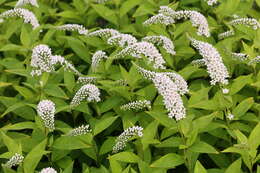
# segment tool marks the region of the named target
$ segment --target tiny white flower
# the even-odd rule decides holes
[[[229,113],[227,117],[229,120],[233,120],[234,119],[234,115],[230,113]]]
[[[20,154],[18,153],[16,153],[3,165],[9,168],[13,168],[11,167],[16,166],[23,162],[24,157]]]
[[[85,84],[94,83],[97,79],[97,77],[79,77],[77,81],[77,83]]]
[[[228,94],[229,93],[229,89],[225,88],[222,89],[223,94]]]
[[[101,100],[100,97],[100,92],[99,90],[95,85],[91,84],[87,84],[83,86],[77,91],[77,92],[73,98],[71,102],[72,107],[73,106],[76,106],[80,104],[82,102],[80,101],[86,100],[90,102],[94,101],[99,102]]]
[[[214,6],[212,5],[217,4],[218,1],[216,0],[205,0],[209,6]]]
[[[40,7],[39,6],[37,2],[37,0],[18,0],[18,1],[15,6],[16,8],[19,7],[23,6],[27,4],[29,4],[36,7]]]
[[[51,129],[49,130],[53,130],[55,129],[54,125],[55,105],[52,101],[48,100],[43,100],[39,102],[37,106],[37,112],[39,116],[40,116],[44,123],[45,127]]]
[[[133,36],[129,34],[117,34],[119,35],[115,35],[109,38],[107,41],[108,44],[115,46],[125,47],[133,44],[137,42],[137,39]]]
[[[80,126],[76,128],[72,129],[70,132],[69,131],[67,135],[70,136],[77,136],[84,135],[92,131],[91,130],[90,128],[89,130],[89,125],[83,125],[81,126]]]
[[[149,25],[158,24],[162,24],[167,26],[168,25],[175,23],[175,20],[171,17],[161,14],[156,14],[158,15],[153,16],[144,22],[143,24],[148,26]]]
[[[78,24],[67,24],[59,26],[55,27],[59,30],[70,31],[77,31],[79,34],[86,35],[88,34],[88,30],[83,26]]]
[[[118,32],[118,31],[114,29],[110,29],[106,28],[107,29],[102,29],[95,31],[92,32],[87,35],[90,36],[97,36],[102,38],[107,39],[113,36],[120,34],[120,32]]]
[[[24,22],[27,23],[31,24],[33,28],[34,29],[35,29],[40,26],[38,21],[35,15],[30,11],[26,9],[20,8],[16,8],[14,9],[8,10],[4,12],[1,15],[0,13],[0,18],[1,18],[18,17],[23,18]]]
[[[58,172],[54,169],[50,167],[46,168],[45,168],[40,171],[40,173],[56,173]]]
[[[148,100],[138,100],[136,101],[135,101],[125,104],[120,107],[120,109],[125,110],[141,110],[145,108],[146,108],[150,109],[151,107],[151,102]]]
[[[113,147],[113,151],[111,152],[116,153],[120,151],[120,150],[125,149],[123,148],[127,145],[126,144],[130,139],[130,138],[135,136],[142,137],[143,135],[143,128],[139,126],[135,126],[131,127],[127,128],[129,129],[124,130],[124,132],[117,137],[115,146]]]

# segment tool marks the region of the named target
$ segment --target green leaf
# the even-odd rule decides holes
[[[44,92],[49,95],[52,96],[61,98],[65,99],[69,99],[63,90],[58,86],[54,84],[49,84],[44,88]]]
[[[94,128],[93,132],[94,136],[98,134],[104,130],[105,129],[109,127],[118,117],[117,116],[115,117],[110,117],[103,119],[97,121]]]
[[[21,42],[25,47],[29,47],[31,43],[31,37],[29,32],[26,26],[28,25],[23,25],[21,32],[20,38]]]
[[[137,163],[141,160],[140,159],[138,156],[131,152],[122,152],[118,153],[108,157],[109,160],[114,160],[122,162],[133,163]]]
[[[66,167],[62,173],[72,173],[73,171],[73,167],[74,161],[72,162]]]
[[[245,85],[251,83],[252,81],[252,74],[244,76],[240,76],[234,80],[233,79],[233,83],[231,85],[230,91],[230,95],[233,95],[240,91]]]
[[[67,89],[71,92],[73,92],[73,89],[75,85],[75,79],[73,73],[68,71],[64,71],[64,82],[66,86]]]
[[[18,123],[10,125],[5,126],[0,129],[4,130],[19,130],[30,129],[34,129],[36,127],[35,123],[31,122],[22,122]]]
[[[207,127],[210,123],[214,117],[217,117],[218,112],[215,112],[211,114],[206,116],[203,116],[197,119],[192,122],[194,127],[195,127],[200,131],[204,130],[205,128],[205,131]]]
[[[259,141],[260,137],[260,123],[258,123],[253,130],[252,130],[248,139],[248,143],[249,143],[251,149],[257,149],[260,144],[260,139]]]
[[[240,168],[241,170],[241,164],[242,162],[240,158],[238,159],[231,164],[226,170],[225,173],[240,173],[241,172]]]
[[[184,163],[184,161],[183,157],[177,154],[173,153],[168,153],[170,154],[167,154],[155,161],[150,165],[150,167],[163,168],[175,168],[175,167]]]
[[[44,139],[44,140],[32,149],[26,156],[23,163],[24,172],[29,173],[34,173],[34,171],[42,157],[44,155],[48,153],[45,149],[47,143],[47,139]]]
[[[15,89],[16,90],[24,97],[27,99],[30,99],[34,97],[34,95],[32,91],[27,88],[23,87],[16,85],[18,86],[13,86]]]
[[[19,146],[17,142],[8,136],[4,134],[6,133],[1,132],[1,137],[5,145],[8,149],[8,151],[14,153],[12,154],[16,153],[19,153]]]
[[[125,14],[136,6],[140,4],[142,1],[143,0],[127,0],[129,1],[125,1],[120,8],[120,17],[124,16]]]
[[[207,171],[199,161],[197,160],[194,170],[194,173],[207,173]]]
[[[69,150],[80,149],[89,148],[93,145],[91,145],[91,141],[88,141],[84,140],[84,137],[86,137],[86,135],[81,135],[83,136],[62,136],[55,140],[52,146],[54,148],[61,150]]]
[[[110,97],[110,98],[105,100],[104,102],[100,103],[99,102],[100,108],[100,113],[103,113],[113,108],[118,106],[122,103],[123,99],[121,97],[113,96],[114,97]]]
[[[24,103],[20,102],[21,103],[17,103],[7,108],[7,109],[0,117],[1,118],[5,116],[7,114],[19,108],[26,106]]]
[[[107,20],[116,25],[118,25],[118,19],[116,14],[114,10],[109,9],[109,8],[101,4],[97,4],[97,5],[92,4],[93,9],[103,18]]]
[[[195,143],[188,149],[190,150],[197,153],[212,153],[217,154],[218,152],[216,149],[207,143],[202,141],[199,141]]]
[[[253,106],[254,102],[254,101],[253,97],[250,97],[244,100],[240,103],[239,104],[239,105],[235,107],[235,108],[232,112],[233,115],[237,118],[241,116],[245,115],[246,112]]]
[[[176,122],[172,119],[171,119],[165,114],[160,112],[151,111],[147,112],[147,113],[160,123],[166,127],[167,127],[171,129],[176,129],[177,127],[177,126]]]

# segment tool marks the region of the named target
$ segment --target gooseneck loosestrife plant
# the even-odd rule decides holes
[[[0,79],[0,107],[1,113],[0,146],[2,165],[0,172],[33,172],[46,173],[69,172],[138,172],[142,173],[157,172],[187,172],[191,173],[214,172],[239,172],[252,173],[260,171],[259,165],[260,103],[259,93],[260,87],[260,45],[259,36],[260,30],[259,15],[260,1],[221,1],[213,0],[191,1],[163,1],[151,0],[147,1],[133,0],[118,1],[100,0],[47,1],[21,0],[14,2],[3,0],[0,4],[0,68],[1,72]]]

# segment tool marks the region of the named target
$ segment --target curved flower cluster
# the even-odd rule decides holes
[[[78,127],[74,129],[73,128],[70,132],[69,131],[67,135],[70,136],[77,136],[84,135],[92,131],[91,130],[90,128],[89,130],[89,125],[83,125]]]
[[[37,4],[37,0],[18,0],[18,1],[15,6],[16,8],[19,7],[20,7],[27,4],[31,4],[32,6],[39,7],[38,2]]]
[[[123,47],[131,45],[137,42],[137,39],[136,38],[129,34],[117,34],[119,35],[115,35],[111,37],[107,40],[107,43],[114,46],[118,46]]]
[[[157,74],[160,74],[168,76],[175,84],[177,87],[178,93],[182,95],[186,93],[188,93],[188,85],[184,78],[180,75],[176,73],[172,72],[155,72],[147,70],[141,67],[140,67],[134,63],[133,63],[137,69],[140,74],[142,74],[145,78],[149,80],[153,80]]]
[[[55,27],[59,30],[70,31],[77,31],[79,34],[86,35],[88,34],[88,30],[83,26],[78,24],[67,24],[59,26]]]
[[[205,64],[205,60],[203,59],[196,59],[198,60],[193,60],[191,63],[192,65],[197,66],[199,67],[207,65]]]
[[[73,106],[76,106],[80,104],[81,102],[82,101],[86,99],[86,100],[90,102],[93,101],[99,102],[101,100],[100,97],[100,92],[99,90],[95,85],[91,84],[85,84],[87,85],[83,85],[77,92],[73,98],[71,102],[72,107]]]
[[[97,79],[97,77],[79,77],[77,81],[77,83],[86,84],[90,83],[94,83]]]
[[[236,58],[235,59],[240,61],[244,61],[248,59],[249,59],[249,55],[242,53],[236,53],[232,52],[231,54],[232,58]]]
[[[251,65],[255,64],[260,63],[260,56],[258,56],[256,57],[251,60],[250,60],[248,64]]]
[[[128,142],[130,138],[135,136],[142,137],[143,135],[143,128],[139,126],[132,126],[134,127],[130,127],[123,132],[120,136],[117,137],[115,146],[113,147],[113,151],[111,152],[116,153],[120,151],[120,150],[124,149],[124,146],[125,148],[127,142]]]
[[[107,29],[102,29],[89,33],[88,36],[97,36],[102,38],[107,39],[110,37],[120,34],[120,32],[118,32],[118,31],[114,29],[110,29],[106,28]]]
[[[207,37],[211,36],[210,35],[208,23],[205,17],[200,13],[196,11],[189,10],[185,10],[175,11],[170,8],[166,6],[161,6],[159,12],[160,13],[166,16],[172,17],[173,20],[188,19],[191,21],[192,25],[198,28],[198,30],[197,34],[199,35],[203,35]]]
[[[59,64],[65,68],[70,70],[78,75],[81,75],[81,73],[77,71],[73,65],[66,61],[64,57],[57,55],[52,55],[51,49],[46,45],[42,44],[35,46],[32,51],[31,65],[33,68],[32,72],[31,73],[32,76],[36,75],[38,76],[42,74],[44,72],[50,72],[55,71],[55,65],[58,64]]]
[[[182,119],[186,117],[186,113],[185,108],[182,101],[180,94],[179,95],[177,87],[176,85],[167,75],[163,74],[156,74],[153,80],[153,82],[158,91],[158,92],[163,98],[163,102],[165,106],[168,111],[168,114],[169,118],[173,118],[174,117],[177,121]]]
[[[237,18],[239,19],[235,19],[230,22],[229,23],[229,24],[234,25],[244,25],[252,27],[255,31],[256,30],[260,28],[260,24],[256,19],[252,18]]]
[[[24,157],[20,154],[18,153],[16,153],[3,165],[9,168],[13,168],[11,167],[16,166],[23,162]]]
[[[172,41],[168,38],[164,36],[160,36],[162,35],[158,36],[148,36],[143,38],[142,40],[148,42],[155,44],[159,46],[162,46],[166,51],[168,53],[172,55],[174,55],[177,53],[174,50],[174,46]]]
[[[165,64],[165,61],[162,56],[159,52],[154,45],[148,42],[138,42],[125,48],[120,52],[116,55],[117,58],[122,57],[129,55],[137,58],[141,58],[141,55],[143,55],[148,58],[149,63],[154,63],[153,66],[154,68],[159,69],[165,69],[165,66],[162,64]]]
[[[150,109],[151,107],[151,102],[148,100],[136,100],[138,101],[131,102],[121,106],[120,109],[125,110],[141,110],[145,108],[146,108]]]
[[[30,11],[26,9],[20,8],[16,8],[14,9],[8,10],[4,12],[1,15],[0,13],[0,18],[1,18],[18,17],[23,18],[24,22],[27,23],[31,24],[33,28],[34,29],[35,29],[40,26],[38,21],[34,14]]]
[[[227,79],[225,79],[229,77],[228,72],[225,66],[219,53],[218,52],[211,44],[193,39],[194,38],[189,38],[191,41],[192,46],[196,48],[199,52],[200,54],[203,58],[207,67],[207,70],[211,78],[211,85],[215,85],[218,81],[221,84],[225,85],[228,84],[228,80]]]
[[[96,3],[100,4],[104,3],[108,1],[111,1],[109,0],[95,0]]]
[[[39,102],[37,106],[37,112],[39,116],[40,116],[44,123],[45,127],[50,129],[53,130],[55,129],[54,124],[55,107],[55,105],[52,101],[48,100],[43,100]]]
[[[144,22],[143,24],[148,26],[149,25],[158,24],[162,24],[167,26],[168,25],[175,23],[175,20],[171,17],[161,14],[156,14],[158,15],[153,16]]]
[[[218,35],[219,40],[229,37],[235,35],[235,34],[234,30],[230,30],[219,34]]]
[[[58,172],[54,169],[50,167],[46,168],[45,168],[40,171],[40,173],[56,173]]]
[[[100,62],[103,58],[106,59],[108,58],[105,52],[103,51],[97,51],[97,53],[96,51],[92,57],[92,62],[91,67],[93,70],[94,72],[96,70]]]

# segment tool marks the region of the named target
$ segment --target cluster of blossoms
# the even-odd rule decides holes
[[[48,100],[43,100],[39,102],[37,106],[37,112],[43,121],[46,128],[50,128],[48,129],[53,130],[55,129],[54,121],[55,109],[55,105],[52,101]]]
[[[184,78],[180,75],[176,73],[172,72],[155,72],[147,70],[141,67],[140,67],[134,63],[133,63],[134,65],[137,69],[139,73],[143,75],[146,79],[151,80],[153,80],[155,78],[156,74],[160,74],[165,75],[171,79],[175,84],[177,87],[178,93],[181,95],[188,93],[188,85]]]
[[[190,63],[193,65],[198,67],[205,66],[205,60],[203,59],[198,59],[194,60]]]
[[[40,7],[39,6],[37,2],[37,0],[18,0],[18,1],[15,6],[16,7],[20,7],[24,5],[29,4],[36,7]]]
[[[99,90],[95,85],[91,84],[85,84],[87,85],[83,85],[77,92],[73,98],[71,102],[72,107],[73,106],[76,106],[80,104],[81,102],[82,101],[86,99],[86,100],[90,102],[93,101],[99,102],[101,100],[100,97],[100,92]]]
[[[135,136],[142,137],[143,135],[143,128],[139,126],[134,126],[132,127],[131,127],[127,129],[121,134],[117,137],[115,146],[113,147],[113,151],[111,152],[116,153],[120,151],[120,150],[125,149],[123,148],[127,145],[126,144],[130,139],[130,138]]]
[[[141,58],[141,55],[143,55],[148,58],[149,63],[153,63],[153,67],[156,69],[165,69],[165,65],[164,67],[165,61],[162,56],[157,49],[152,43],[146,42],[142,41],[144,42],[138,42],[125,48],[115,56],[118,58],[130,55],[137,58]]]
[[[159,46],[162,46],[166,51],[168,53],[172,55],[174,55],[177,53],[174,50],[174,46],[172,41],[168,38],[164,36],[160,36],[162,35],[158,36],[147,36],[142,39],[144,41],[149,42],[155,44]]]
[[[126,80],[122,79],[117,80],[115,81],[115,85],[118,86],[118,85],[121,86],[127,86],[127,84],[128,84]]]
[[[119,32],[118,31],[114,29],[110,29],[106,28],[107,29],[102,29],[95,31],[92,32],[87,35],[90,36],[97,36],[102,38],[107,39],[113,36],[118,35],[121,33]]]
[[[88,30],[83,26],[78,24],[67,24],[59,26],[55,27],[59,30],[70,31],[75,31],[82,35],[86,35],[88,34]]]
[[[42,44],[40,44],[33,48],[32,52],[31,65],[33,68],[32,72],[31,73],[32,76],[36,75],[38,76],[42,74],[44,72],[50,72],[55,71],[55,65],[58,64],[62,65],[65,69],[68,69],[72,71],[78,75],[81,75],[81,73],[77,71],[73,65],[66,61],[64,57],[57,55],[52,55],[51,49],[46,45]]]
[[[99,4],[101,4],[109,1],[111,0],[95,0],[93,1]]]
[[[0,18],[1,18],[18,17],[23,18],[24,22],[27,23],[31,24],[33,28],[34,29],[35,29],[40,26],[38,21],[34,14],[30,11],[26,9],[20,8],[16,8],[14,9],[8,10],[4,12],[1,15],[0,13]]]
[[[185,108],[182,101],[180,94],[178,92],[177,86],[167,75],[163,74],[156,74],[153,80],[152,80],[154,84],[157,89],[159,94],[163,97],[163,101],[165,106],[168,111],[168,115],[170,118],[174,118],[173,117],[177,120],[180,120],[186,117],[186,113]]]
[[[244,61],[248,59],[249,59],[249,55],[242,53],[236,53],[232,52],[231,54],[232,58],[236,58],[235,59],[240,61]]]
[[[251,27],[255,30],[256,30],[260,28],[260,24],[256,19],[252,18],[237,18],[239,19],[235,19],[230,22],[229,23],[229,24],[234,25],[246,25]]]
[[[92,57],[92,62],[91,66],[94,72],[96,70],[99,64],[102,59],[107,59],[108,58],[105,52],[100,50],[100,51],[95,52]]]
[[[13,168],[11,167],[16,166],[23,162],[24,157],[20,154],[18,153],[16,153],[3,165],[9,168]]]
[[[151,102],[148,100],[136,100],[138,101],[134,101],[121,106],[120,109],[125,110],[141,110],[145,108],[151,109]]]
[[[137,42],[137,39],[131,35],[129,34],[117,34],[119,35],[115,35],[109,38],[107,41],[108,44],[115,46],[125,47],[133,44]]]
[[[50,167],[46,168],[45,168],[40,171],[40,173],[56,173],[58,172],[54,169]]]
[[[235,35],[235,34],[234,30],[230,30],[219,34],[218,35],[219,40],[229,37]]]
[[[255,64],[260,63],[260,56],[258,56],[256,57],[251,60],[250,60],[248,64],[251,65]]]
[[[194,38],[189,38],[191,42],[191,45],[197,49],[204,60],[207,67],[207,70],[211,78],[211,84],[214,85],[218,82],[223,85],[224,85],[228,84],[228,80],[227,79],[225,79],[229,77],[228,72],[225,66],[219,53],[211,44],[193,39]]]
[[[77,83],[85,84],[92,83],[96,82],[97,78],[98,77],[79,77],[77,81]]]
[[[89,125],[83,125],[78,127],[74,129],[73,128],[70,132],[69,131],[67,135],[70,136],[77,136],[84,135],[92,131],[91,130],[90,128],[89,130]]]
[[[161,6],[158,15],[153,16],[144,22],[145,25],[158,24],[158,23],[166,25],[169,25],[175,23],[175,20],[184,19],[190,19],[191,22],[193,26],[198,27],[198,35],[203,35],[207,37],[211,36],[210,35],[209,30],[208,23],[205,17],[200,13],[196,11],[187,10],[175,11],[170,8],[166,6]]]

